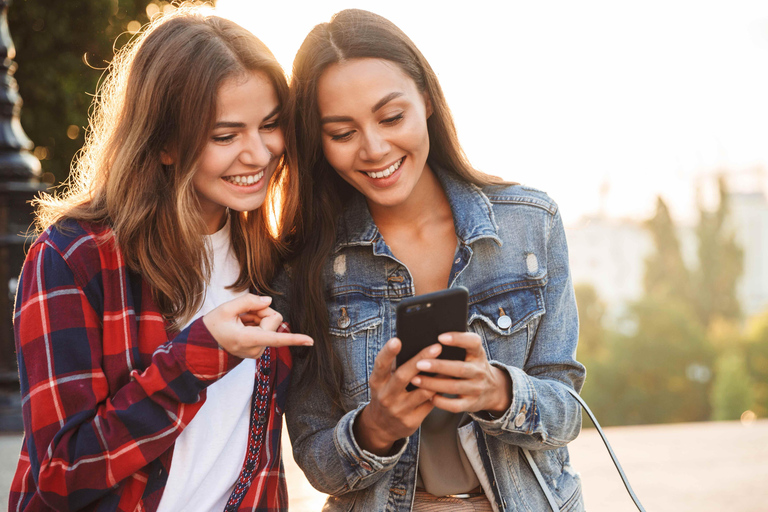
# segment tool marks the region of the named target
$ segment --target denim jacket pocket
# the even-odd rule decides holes
[[[543,295],[546,278],[537,281],[529,280],[518,281],[470,296],[468,325],[472,331],[478,333],[483,339],[489,360],[504,361],[522,369],[526,360],[535,328],[540,318],[545,312]]]
[[[377,338],[382,322],[379,305],[372,301],[354,300],[356,301],[331,300],[329,306],[330,331],[334,349],[344,365],[344,380],[341,391],[345,407],[352,409],[367,399],[368,373],[377,352]]]

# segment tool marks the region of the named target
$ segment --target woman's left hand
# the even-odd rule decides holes
[[[411,381],[415,386],[438,393],[433,396],[432,401],[436,407],[451,412],[466,412],[486,411],[500,415],[510,407],[512,396],[512,382],[508,373],[490,364],[486,356],[481,339],[477,334],[465,332],[442,333],[437,339],[444,345],[460,347],[466,350],[465,361],[456,361],[437,359],[426,359],[418,362],[416,367],[420,370],[439,374],[434,376],[417,375]],[[454,399],[440,394],[457,395]]]

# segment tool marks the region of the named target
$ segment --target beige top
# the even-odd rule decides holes
[[[421,428],[417,485],[424,488],[429,493],[438,496],[466,493],[481,485],[460,443],[458,432],[458,428],[471,421],[467,413],[453,413],[435,408],[429,414],[422,423]]]

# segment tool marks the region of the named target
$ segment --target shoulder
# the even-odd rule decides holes
[[[553,217],[558,213],[558,205],[547,193],[535,188],[524,185],[516,184],[512,185],[487,185],[480,188],[496,211],[497,206],[502,209],[509,207],[525,208],[533,208],[545,211]]]
[[[33,258],[42,258],[43,264],[48,267],[66,265],[79,277],[88,280],[86,276],[98,271],[109,258],[104,256],[117,253],[112,230],[102,225],[90,224],[67,219],[58,222],[45,230],[32,245],[27,256],[28,261]]]

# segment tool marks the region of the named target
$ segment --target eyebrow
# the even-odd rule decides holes
[[[241,128],[245,127],[245,123],[241,122],[225,121],[219,121],[214,124],[214,129],[219,128]],[[273,117],[280,112],[282,106],[278,105],[267,115],[263,119],[263,121],[267,120]]]
[[[389,102],[398,97],[402,96],[404,94],[401,92],[392,92],[384,97],[380,100],[372,107],[371,111],[373,114]]]
[[[371,112],[374,113],[391,101],[396,98],[403,96],[403,92],[392,92],[385,96],[381,99],[371,108]],[[348,116],[327,116],[321,118],[321,124],[325,124],[337,122],[350,122],[354,120]]]

